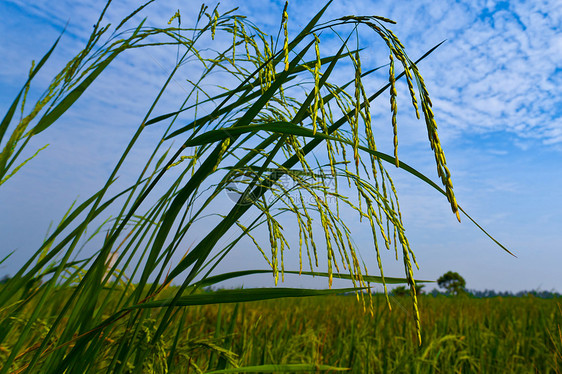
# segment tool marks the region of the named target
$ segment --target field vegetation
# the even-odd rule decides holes
[[[552,302],[489,305],[487,301],[419,298],[420,283],[414,279],[415,258],[405,234],[396,190],[386,166],[397,167],[444,195],[459,220],[461,212],[472,221],[457,203],[426,86],[417,65],[438,46],[413,61],[389,26],[394,22],[379,16],[346,16],[330,21],[320,20],[330,1],[295,35],[289,35],[287,5],[283,11],[277,36],[269,36],[236,11],[202,8],[186,17],[179,10],[165,27],[146,26],[146,19],[131,25],[151,0],[116,25],[105,24],[104,14],[112,9],[108,1],[84,48],[62,68],[36,102],[28,95],[35,77],[56,50],[59,39],[39,62],[33,63],[27,80],[0,124],[0,187],[32,165],[41,150],[27,150],[30,139],[53,127],[114,60],[133,49],[174,48],[178,55],[172,69],[108,177],[95,194],[73,205],[31,257],[0,289],[0,373],[44,373],[289,372],[351,369],[356,372],[492,370],[501,366],[512,371],[559,369],[560,346],[559,311]],[[425,125],[441,186],[398,159],[397,83],[402,80],[410,96],[404,99]],[[205,291],[211,285],[259,273],[271,273],[276,283],[287,276],[326,277],[327,289],[258,288]],[[162,130],[136,179],[122,191],[113,187],[138,140],[149,128]],[[354,243],[343,211],[355,213],[372,234],[378,275],[371,275]],[[221,273],[215,269],[241,243],[251,243],[270,268]],[[382,97],[390,103],[393,154],[378,151],[375,141],[379,131],[372,122],[371,111]],[[192,86],[173,112],[158,111],[170,84],[188,66],[194,67],[187,79]],[[362,66],[361,55],[372,47],[360,45],[360,33],[374,33],[388,52],[388,59],[379,66]],[[404,265],[403,278],[384,277],[381,250],[391,250]],[[391,302],[385,287],[394,282],[409,286],[409,296],[393,307],[404,311],[388,313]],[[285,249],[297,242],[300,267],[285,269]],[[388,82],[377,91],[363,84],[371,74],[382,74]],[[336,51],[324,52],[319,40],[329,37],[340,42]],[[349,280],[349,288],[332,289],[333,277]],[[369,291],[373,283],[381,283],[386,294],[373,296]],[[285,233],[281,219],[291,218],[297,230]],[[334,79],[341,66],[351,73],[343,83]],[[188,240],[194,231],[204,236],[191,246]],[[227,77],[217,89],[213,76]],[[337,181],[333,189],[326,188],[328,179]],[[286,298],[305,298],[300,300],[265,301]],[[0,262],[11,261],[9,253]],[[420,319],[420,305],[426,311]]]
[[[224,367],[248,367],[260,372],[270,372],[325,369],[348,368],[355,373],[454,373],[463,372],[558,373],[562,371],[562,298],[543,299],[531,296],[477,298],[469,296],[422,295],[418,298],[422,316],[423,343],[418,345],[415,326],[412,322],[411,299],[407,296],[391,297],[392,312],[388,311],[385,295],[376,293],[373,297],[373,314],[367,313],[354,295],[288,299],[187,307],[180,307],[171,324],[178,328],[163,336],[158,343],[158,350],[146,358],[143,371],[159,372],[182,373],[212,372]],[[125,323],[117,322],[104,335],[105,343],[91,365],[99,372],[103,372],[115,354],[115,342],[122,338],[126,328]],[[35,321],[34,332],[26,346],[31,346],[47,334],[49,326],[56,317],[65,291],[61,289],[44,309],[52,313]],[[156,327],[157,312],[147,315],[134,344],[141,346],[147,344]],[[25,322],[20,320],[15,323],[15,333],[6,343],[0,353],[0,360],[4,360]],[[164,299],[173,295],[176,289],[171,287],[158,295]],[[172,357],[168,353],[172,346],[176,347]],[[114,292],[114,299],[121,295]]]

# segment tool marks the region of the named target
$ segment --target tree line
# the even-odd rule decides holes
[[[416,295],[425,294],[435,296],[467,296],[479,298],[502,297],[525,297],[529,296],[541,298],[557,298],[562,296],[561,294],[555,291],[537,290],[523,291],[513,292],[509,291],[481,290],[475,290],[467,289],[465,280],[458,272],[448,271],[437,279],[437,284],[441,290],[436,288],[428,292],[424,291],[424,285],[420,284],[416,284]],[[403,286],[398,286],[391,291],[394,296],[405,296],[411,291]]]

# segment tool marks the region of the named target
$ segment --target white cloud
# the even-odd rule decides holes
[[[345,14],[380,14],[395,19],[398,23],[395,28],[414,57],[443,39],[450,40],[423,64],[422,71],[436,101],[448,103],[446,111],[437,106],[435,110],[443,125],[458,127],[463,131],[510,131],[523,138],[535,138],[547,144],[560,142],[558,132],[562,125],[560,118],[562,108],[562,72],[562,37],[559,32],[562,25],[562,12],[556,1],[518,1],[508,3],[459,1],[454,3],[444,1],[392,2],[373,1],[359,2],[341,0],[334,2],[327,12],[326,18],[338,17]],[[20,0],[10,0],[24,11],[49,20],[61,28],[70,19],[69,32],[82,39],[86,38],[103,5],[86,1],[54,2],[43,0],[30,3]],[[237,2],[231,1],[220,5],[223,10],[240,5],[240,13],[259,16],[255,22],[274,33],[278,28],[281,3],[255,2]],[[148,24],[163,25],[177,8],[184,9],[184,18],[192,17],[199,6],[192,5],[189,12],[181,2],[156,2],[143,11],[141,16],[148,16]],[[312,10],[309,2],[293,1],[290,5],[290,27],[302,26],[310,19]],[[114,23],[138,4],[133,0],[110,5],[107,18]],[[370,41],[376,38],[366,33],[364,38]]]
[[[441,67],[438,78],[432,72],[431,84],[439,78],[440,84],[431,91],[447,109],[447,114],[455,113],[456,119],[445,118],[444,124],[460,127],[465,131],[481,130],[488,131],[510,131],[522,138],[537,138],[545,143],[556,143],[555,136],[562,125],[559,117],[562,110],[562,88],[553,82],[560,80],[562,63],[559,30],[562,26],[555,2],[515,2],[506,9],[484,16],[481,10],[473,13],[471,22],[458,23],[458,33],[447,45],[445,53],[438,53],[433,65]],[[435,106],[438,118],[442,112],[441,106]],[[443,94],[439,91],[442,86],[447,87]],[[456,90],[460,96],[453,95]]]

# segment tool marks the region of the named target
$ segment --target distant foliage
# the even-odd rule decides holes
[[[439,287],[446,289],[448,293],[458,295],[465,292],[466,283],[465,279],[456,272],[449,271],[441,276],[437,281]]]
[[[404,286],[397,286],[392,292],[393,296],[404,296],[408,294],[409,290]]]
[[[506,297],[514,297],[518,298],[529,297],[534,297],[544,299],[549,299],[558,298],[562,297],[562,294],[555,291],[527,290],[520,291],[516,292],[504,291],[499,291],[491,290],[485,289],[487,290],[465,290],[464,293],[468,296],[476,298],[483,298]],[[433,289],[433,290],[427,293],[427,294],[435,297],[440,296],[448,295],[448,292],[441,292],[437,289]]]
[[[479,298],[502,297],[534,297],[546,299],[557,298],[562,297],[562,294],[554,291],[547,291],[535,290],[527,291],[527,290],[515,292],[506,291],[484,290],[485,291],[473,290],[467,290],[467,293],[475,297]]]
[[[409,289],[404,286],[397,286],[399,287],[394,288],[392,292],[393,297],[394,296],[405,296],[410,293],[410,289]],[[416,284],[415,288],[416,290],[416,295],[420,295],[424,293],[423,289],[425,286],[420,284]]]

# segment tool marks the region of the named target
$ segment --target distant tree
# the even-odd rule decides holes
[[[409,290],[404,286],[399,286],[395,288],[394,288],[392,292],[393,295],[396,296],[404,296],[408,294],[409,292]]]
[[[1,280],[0,278],[0,285],[3,284],[7,283],[9,281],[10,277],[8,275],[4,275],[2,278]]]
[[[392,292],[393,295],[396,296],[404,296],[408,294],[409,293],[409,289],[404,286],[399,286],[395,288],[394,288]],[[422,287],[423,289],[424,285],[417,285],[415,286],[416,290],[416,294],[420,296],[423,292]]]
[[[437,297],[442,295],[442,293],[436,288],[433,289],[427,294],[430,295],[434,297]]]
[[[465,292],[466,280],[456,272],[449,271],[442,275],[437,281],[439,287],[446,289],[450,293],[457,295],[464,293]]]

